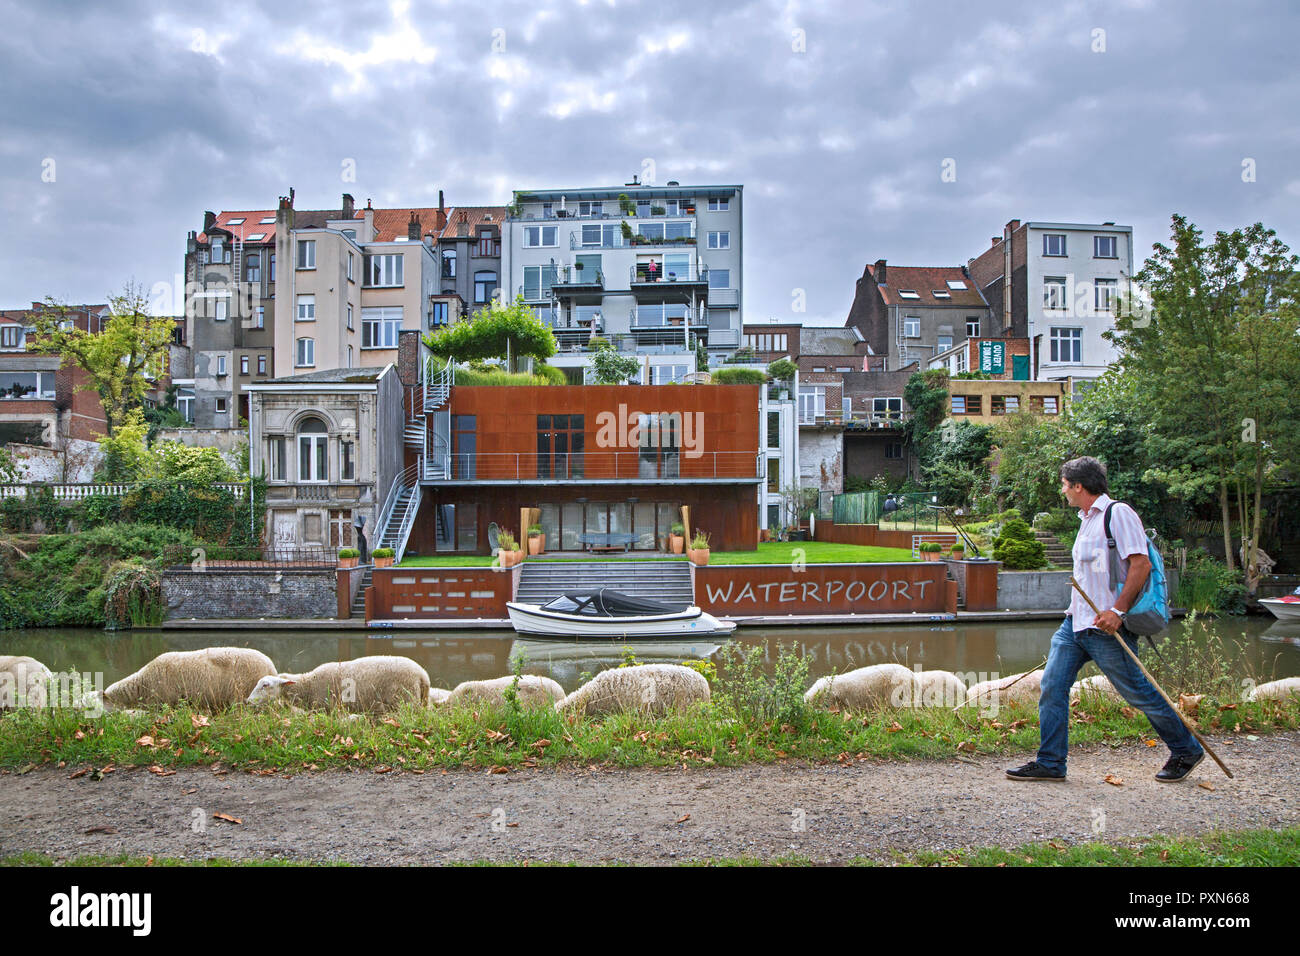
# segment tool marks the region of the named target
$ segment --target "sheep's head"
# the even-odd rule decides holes
[[[266,675],[259,680],[247,699],[247,703],[254,704],[268,703],[280,698],[283,687],[296,682],[284,676]]]

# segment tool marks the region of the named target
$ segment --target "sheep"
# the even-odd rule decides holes
[[[1125,699],[1114,687],[1107,677],[1099,674],[1083,679],[1072,686],[1069,697],[1072,702],[1083,697],[1097,698],[1118,703],[1125,703]]]
[[[451,691],[445,703],[449,706],[461,703],[502,705],[506,703],[505,693],[517,679],[512,675],[489,680],[461,682]],[[551,678],[532,675],[520,675],[516,691],[519,704],[524,708],[549,706],[565,697],[565,693],[561,685]]]
[[[916,697],[912,706],[925,707],[950,707],[961,706],[965,701],[967,692],[965,683],[953,673],[942,670],[928,670],[915,673],[916,689]]]
[[[572,713],[598,715],[627,711],[633,711],[654,715],[686,709],[692,703],[710,701],[711,693],[709,683],[698,671],[677,664],[646,664],[604,670],[587,683],[555,704],[556,711],[563,714]]]
[[[261,704],[280,699],[303,708],[340,708],[348,711],[378,713],[393,709],[403,702],[414,701],[425,707],[430,699],[431,682],[425,669],[410,658],[399,656],[369,656],[341,662],[327,662],[304,674],[274,674],[262,677],[247,696],[248,704]]]
[[[970,705],[985,706],[1021,701],[1036,703],[1040,695],[1043,669],[1012,675],[1004,678],[977,683],[968,689],[966,703]]]
[[[428,698],[428,707],[439,707],[445,705],[450,695],[451,691],[447,689],[430,687]]]
[[[1293,695],[1300,696],[1300,677],[1289,677],[1258,685],[1252,690],[1249,696],[1250,701],[1269,699],[1284,700]]]
[[[803,699],[810,704],[820,703],[824,706],[838,706],[847,710],[858,710],[889,706],[910,706],[919,699],[917,677],[912,670],[900,664],[890,663],[867,666],[842,674],[819,678],[805,694]]]
[[[38,708],[46,706],[52,675],[46,665],[28,656],[0,655],[0,712],[10,709],[22,707]]]
[[[194,706],[209,708],[227,707],[244,700],[262,676],[275,674],[275,666],[269,657],[255,649],[239,647],[218,647],[189,651],[163,653],[129,676],[112,684],[104,692],[102,698],[106,710],[119,710],[135,705],[147,707],[178,704],[185,700]]]

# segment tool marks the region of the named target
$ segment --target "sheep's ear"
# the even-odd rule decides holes
[[[282,686],[284,686],[296,684],[296,681],[288,679],[282,678],[281,681]]]

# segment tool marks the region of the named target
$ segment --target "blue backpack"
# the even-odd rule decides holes
[[[1166,629],[1171,619],[1168,597],[1168,581],[1162,557],[1152,541],[1148,540],[1147,554],[1151,565],[1151,571],[1142,591],[1133,605],[1124,616],[1124,627],[1134,634],[1150,636],[1160,633]],[[1112,591],[1119,592],[1127,575],[1126,563],[1119,559],[1116,542],[1110,532],[1110,512],[1117,502],[1110,502],[1104,516],[1104,529],[1108,544],[1108,565]]]

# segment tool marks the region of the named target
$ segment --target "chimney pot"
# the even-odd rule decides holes
[[[1012,219],[1007,224],[1007,228],[1008,232],[1013,232],[1019,228],[1022,222],[1018,219]]]
[[[342,213],[341,218],[346,219],[354,218],[355,210],[355,206],[354,197],[350,194],[344,193],[342,197]]]
[[[409,241],[420,241],[422,230],[420,220],[412,209],[408,223],[408,235],[407,237]]]
[[[873,273],[875,281],[881,284],[887,283],[887,267],[886,260],[882,258],[876,261]]]
[[[996,237],[991,237],[991,246],[994,247],[1001,241],[1000,237],[994,236]]]

